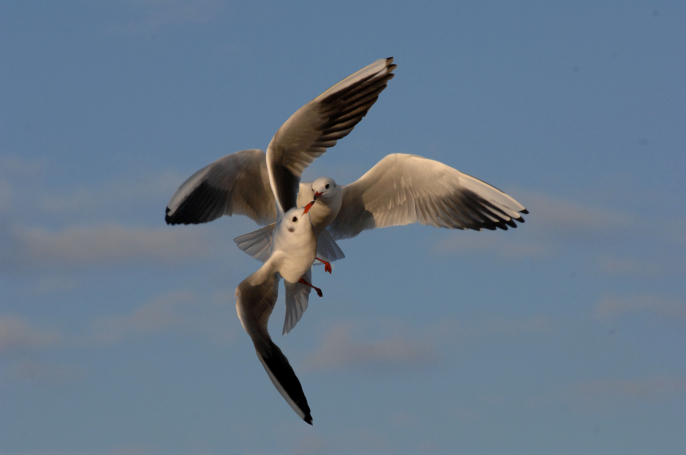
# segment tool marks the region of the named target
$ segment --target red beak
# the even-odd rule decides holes
[[[315,201],[324,193],[319,192],[315,192],[314,196],[313,196]]]
[[[309,203],[304,207],[304,211],[303,214],[309,213],[308,212],[315,202],[316,201],[313,201]]]

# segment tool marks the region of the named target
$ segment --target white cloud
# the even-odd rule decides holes
[[[544,233],[551,236],[560,237],[585,235],[609,231],[613,229],[629,226],[635,222],[631,215],[607,209],[585,206],[569,200],[540,193],[517,190],[517,195],[531,213],[527,218],[533,222],[530,229],[534,229],[538,233]]]
[[[139,206],[143,203],[161,201],[167,202],[177,188],[186,179],[178,173],[168,171],[155,175],[148,175],[135,178],[130,177],[117,179],[95,186],[74,188],[62,193],[52,193],[41,195],[39,205],[42,210],[53,213],[62,213],[66,212],[71,215],[75,212],[84,211],[92,211],[100,207],[105,207],[109,212],[115,207],[122,207]]]
[[[596,307],[594,312],[596,317],[606,319],[615,317],[626,314],[637,313],[647,313],[655,316],[672,320],[682,320],[686,319],[686,305],[678,299],[662,297],[651,295],[638,295],[634,296],[625,297],[607,296],[602,298]]]
[[[545,258],[554,255],[571,242],[576,244],[581,243],[596,242],[619,229],[626,229],[635,223],[630,215],[610,210],[584,206],[568,200],[538,193],[518,190],[513,192],[531,213],[524,216],[526,223],[518,224],[518,228],[512,232],[504,232],[500,230],[492,232],[484,231],[480,232],[466,231],[457,235],[446,236],[437,245],[434,250],[437,254],[463,253],[480,254],[484,252],[502,258]]]
[[[201,334],[216,342],[224,342],[233,337],[228,328],[228,313],[230,307],[221,304],[204,302],[196,295],[190,292],[178,291],[163,295],[141,306],[129,314],[99,317],[91,323],[91,331],[90,342],[98,344],[109,344],[121,342],[129,338],[171,331],[181,333]]]
[[[439,254],[452,254],[456,253],[463,254],[478,254],[487,253],[502,258],[510,259],[529,258],[544,258],[553,254],[556,249],[552,245],[536,241],[522,241],[519,239],[508,238],[501,232],[479,232],[468,231],[455,235],[447,236],[438,243],[434,248],[434,253]]]
[[[329,371],[350,368],[367,368],[380,371],[390,371],[400,369],[410,369],[425,368],[436,363],[438,356],[434,345],[427,341],[409,337],[398,332],[382,340],[365,341],[360,339],[361,331],[351,323],[339,323],[330,329],[317,350],[309,355],[304,361],[305,367],[311,370]]]
[[[21,317],[6,314],[0,316],[0,354],[19,351],[36,349],[55,345],[61,342],[63,338],[58,332],[37,327]]]
[[[56,232],[38,228],[15,229],[11,236],[13,245],[10,255],[18,265],[64,267],[115,264],[144,261],[167,263],[175,263],[183,260],[209,257],[215,249],[205,232],[168,228],[127,227],[113,224],[90,227],[72,226]]]
[[[535,316],[527,319],[490,319],[479,324],[467,326],[454,320],[445,320],[422,327],[410,327],[405,323],[387,320],[375,322],[373,332],[378,335],[370,339],[371,324],[359,322],[339,322],[327,329],[316,350],[308,355],[303,361],[304,367],[312,371],[331,371],[355,369],[366,369],[384,372],[403,370],[419,370],[432,367],[440,361],[439,347],[443,345],[453,344],[467,338],[472,339],[500,337],[509,337],[546,334],[551,332],[555,324],[548,316]]]

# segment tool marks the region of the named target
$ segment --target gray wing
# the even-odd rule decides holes
[[[270,185],[265,155],[261,150],[251,149],[224,156],[194,174],[182,184],[172,197],[166,209],[165,221],[169,224],[196,224],[209,222],[225,215],[239,214],[248,216],[259,224],[264,225],[276,219],[276,209]]]
[[[284,280],[286,296],[286,311],[282,335],[288,334],[297,324],[308,307],[309,296],[311,291],[310,287],[298,282],[292,284]],[[310,268],[303,277],[307,282],[312,283],[312,271]]]
[[[263,263],[267,261],[271,253],[273,233],[276,225],[276,223],[271,224],[262,228],[240,236],[233,239],[234,241],[241,250],[255,259]]]
[[[334,146],[338,140],[348,135],[367,113],[393,76],[392,72],[396,67],[392,62],[392,58],[378,60],[341,81],[298,110],[281,126],[272,139],[267,149],[267,162],[270,180],[277,204],[283,213],[296,206],[296,199],[300,178],[304,169],[329,148]]]
[[[333,262],[345,258],[345,254],[334,240],[328,230],[323,229],[317,238],[317,258],[322,259],[328,262]],[[316,261],[314,261],[318,264],[322,264]]]
[[[304,421],[312,425],[312,418],[308,404],[300,383],[296,375],[282,351],[274,344],[269,335],[267,327],[269,318],[277,300],[278,294],[279,274],[275,273],[261,273],[265,267],[240,283],[236,290],[236,304],[238,315],[244,329],[252,339],[258,357],[275,387],[291,407]]]
[[[477,230],[516,227],[515,221],[525,222],[520,213],[528,213],[524,207],[511,197],[490,185],[439,162],[414,155],[392,154],[384,158],[357,181],[343,188],[343,200],[340,212],[328,228],[334,239],[355,238],[362,230],[414,223],[449,228]]]

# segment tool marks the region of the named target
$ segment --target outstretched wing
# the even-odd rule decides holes
[[[509,195],[486,183],[439,162],[414,155],[392,154],[385,157],[357,181],[343,188],[343,200],[340,212],[328,228],[335,240],[354,237],[364,230],[413,223],[449,228],[477,230],[516,227],[515,221],[525,222],[521,215],[529,212]]]
[[[300,178],[304,169],[329,148],[334,146],[338,140],[348,135],[367,113],[393,76],[392,72],[396,67],[392,62],[392,58],[378,60],[341,81],[298,110],[281,126],[272,139],[267,149],[267,164],[269,168],[269,177],[277,205],[283,213],[296,206],[296,199]]]
[[[194,174],[182,184],[172,197],[166,209],[165,221],[169,224],[194,224],[205,223],[226,215],[241,214],[249,217],[262,226],[276,220],[276,210],[270,185],[265,155],[261,150],[251,149],[224,156]]]
[[[275,387],[291,407],[305,422],[312,424],[312,418],[308,404],[299,380],[282,351],[274,344],[269,335],[267,328],[269,318],[277,300],[278,294],[279,275],[264,266],[239,284],[236,290],[236,304],[238,315],[243,327],[251,338],[255,347],[257,355]]]

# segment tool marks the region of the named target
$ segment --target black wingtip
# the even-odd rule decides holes
[[[527,214],[529,214],[529,211],[526,209],[524,209],[520,211],[520,213]]]
[[[171,225],[175,224],[171,216],[169,215],[170,211],[169,207],[167,207],[165,211],[165,221],[167,225]]]
[[[303,419],[304,421],[312,426],[313,426],[313,420],[310,414],[307,414]]]

